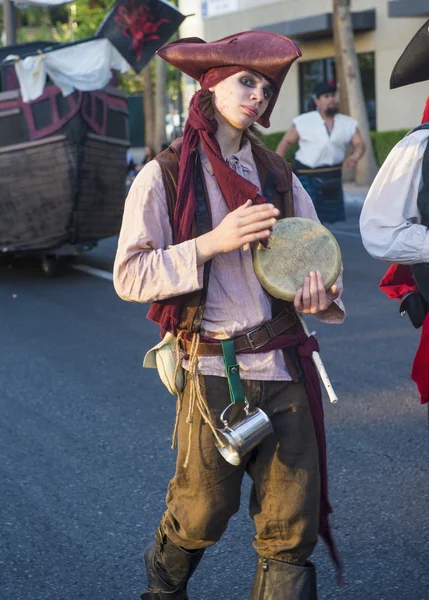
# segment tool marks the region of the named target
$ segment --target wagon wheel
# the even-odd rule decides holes
[[[41,268],[42,266],[42,270],[47,277],[55,277],[58,272],[59,264],[57,259],[53,256],[45,256],[42,261]]]

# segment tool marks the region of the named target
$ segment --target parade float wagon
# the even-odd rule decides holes
[[[16,256],[28,254],[39,256],[46,274],[54,275],[63,257],[75,255],[95,246],[98,241],[117,234],[120,228],[125,194],[126,154],[128,146],[128,115],[126,94],[117,88],[115,71],[140,70],[177,28],[184,17],[169,4],[158,0],[128,1],[115,5],[95,37],[74,43],[56,45],[51,42],[36,42],[0,48],[0,253]]]

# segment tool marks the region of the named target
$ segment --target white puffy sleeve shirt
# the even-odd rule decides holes
[[[375,258],[398,264],[410,264],[429,261],[429,230],[421,224],[421,216],[417,206],[417,200],[422,178],[422,161],[429,137],[429,130],[420,130],[405,137],[393,148],[382,166],[369,191],[363,207],[360,219],[360,227],[363,243],[369,254]]]

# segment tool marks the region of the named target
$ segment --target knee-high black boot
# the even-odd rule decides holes
[[[308,561],[306,566],[301,566],[290,563],[259,557],[254,582],[249,600],[317,600],[316,571],[314,565]]]
[[[166,536],[161,527],[159,527],[156,533],[154,542],[145,550],[144,559],[147,573],[148,585],[148,591],[141,594],[141,600],[188,600],[186,588],[189,580],[201,560],[204,550],[194,551],[188,551],[176,545]]]

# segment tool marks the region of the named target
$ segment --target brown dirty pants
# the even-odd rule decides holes
[[[183,467],[188,447],[189,425],[186,421],[189,407],[189,385],[186,386],[178,433],[178,451],[176,473],[169,485],[166,501],[167,509],[162,519],[162,525],[168,537],[176,544],[188,550],[202,549],[211,546],[219,540],[226,529],[230,518],[239,510],[242,479],[246,471],[253,481],[250,503],[250,514],[256,526],[256,535],[253,544],[259,555],[267,558],[304,565],[317,543],[319,514],[320,478],[317,443],[304,383],[253,381],[242,380],[244,391],[251,407],[261,407],[268,415],[275,431],[244,458],[240,466],[231,466],[218,452],[209,426],[203,421],[197,407],[195,411],[188,468]],[[212,376],[200,376],[201,388],[217,426],[221,428],[220,413],[230,402],[227,378]]]

